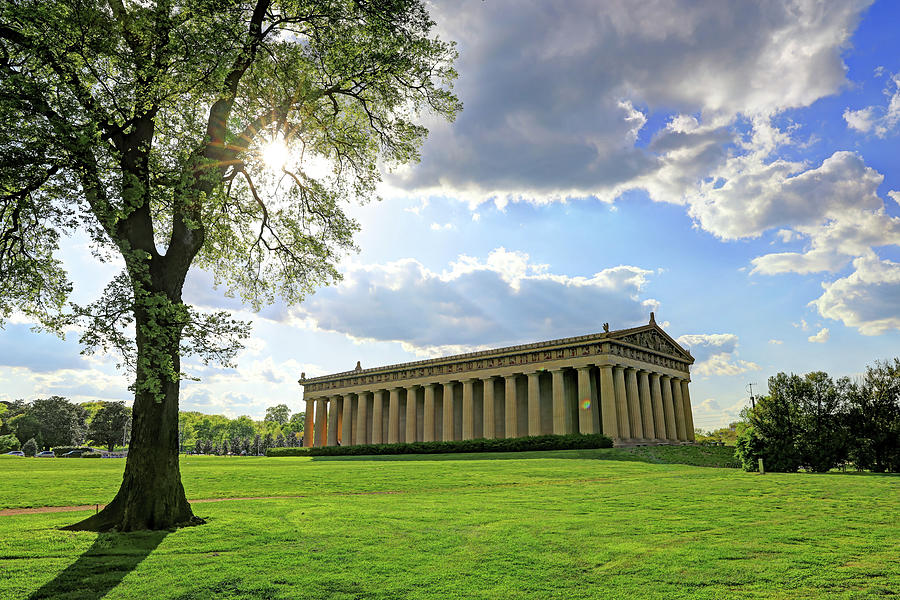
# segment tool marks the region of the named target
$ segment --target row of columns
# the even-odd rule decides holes
[[[473,439],[476,435],[475,410],[475,384],[480,380],[483,385],[481,427],[481,437],[492,438],[502,429],[501,437],[511,438],[542,433],[540,376],[544,370],[525,373],[527,384],[527,427],[520,431],[519,423],[518,374],[499,376],[503,381],[503,428],[497,428],[495,376],[437,383],[420,384],[318,398],[307,398],[304,444],[308,446],[395,443],[402,441],[436,441],[436,420],[440,417],[440,438],[445,441],[457,439]],[[551,370],[552,433],[557,434],[602,432],[620,443],[662,442],[693,442],[694,431],[687,379],[619,365],[605,365],[575,367],[577,409],[572,409],[567,399],[564,367]],[[462,386],[461,430],[457,436],[454,403],[456,386]],[[424,387],[424,403],[419,434],[418,389]],[[404,429],[401,439],[401,393],[406,390]],[[436,392],[441,386],[441,410],[436,409]]]

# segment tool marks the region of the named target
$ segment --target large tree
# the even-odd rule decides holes
[[[178,403],[183,354],[193,352],[202,360],[230,363],[248,329],[224,313],[201,313],[182,302],[182,291],[190,266],[201,267],[255,308],[278,297],[295,304],[316,287],[337,279],[336,258],[351,248],[357,224],[343,213],[346,200],[372,198],[383,165],[412,161],[427,130],[415,120],[422,110],[450,118],[460,106],[450,91],[454,46],[438,39],[422,0],[9,0],[0,7],[0,319],[17,310],[56,332],[77,318],[87,348],[116,349],[134,374],[133,436],[120,491],[104,510],[72,528],[133,530],[166,528],[195,521],[181,483],[178,462]],[[98,302],[65,311],[71,285],[57,256],[59,236],[79,229],[91,236],[95,257],[123,265]]]

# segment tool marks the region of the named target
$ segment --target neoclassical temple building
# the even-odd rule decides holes
[[[312,378],[301,377],[306,407],[304,446],[341,445],[515,437],[579,432],[608,434],[617,444],[694,442],[694,431],[689,390],[691,355],[658,326],[651,312],[649,325],[611,332],[606,324],[602,333],[515,346],[387,366],[343,372]]]

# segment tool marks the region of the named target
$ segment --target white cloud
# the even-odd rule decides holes
[[[772,345],[781,345],[785,342],[782,341],[784,340],[774,339],[775,338],[768,340],[768,343]]]
[[[485,2],[470,0],[438,3],[432,8],[442,36],[460,43],[458,93],[466,108],[452,125],[435,121],[418,166],[388,178],[394,186],[426,193],[439,188],[474,204],[493,199],[500,207],[510,201],[547,202],[594,195],[610,201],[624,189],[648,186],[668,189],[676,198],[685,185],[693,185],[727,157],[725,146],[735,137],[727,128],[739,114],[752,118],[769,116],[787,108],[806,106],[845,85],[845,68],[840,55],[869,0],[823,4],[801,0],[789,4],[776,0],[764,2],[680,1],[638,4],[624,0],[597,3],[590,0],[570,0],[565,7],[537,0]],[[651,115],[662,110],[676,115],[650,148],[636,144]]]
[[[63,368],[50,371],[35,371],[26,367],[13,367],[5,370],[8,374],[7,379],[14,378],[17,388],[29,388],[33,391],[25,399],[45,398],[54,395],[62,396],[74,402],[81,402],[101,400],[108,401],[124,401],[130,404],[133,400],[133,394],[127,389],[132,380],[121,374],[110,373],[98,368],[78,369]]]
[[[743,360],[737,357],[738,338],[735,334],[688,334],[680,336],[677,340],[680,344],[689,348],[696,361],[692,369],[693,374],[704,376],[730,376],[761,369],[756,363]]]
[[[883,138],[894,132],[900,122],[900,73],[894,73],[884,91],[888,99],[886,106],[870,106],[856,110],[845,109],[843,116],[849,128],[865,133],[873,132],[876,136]]]
[[[341,284],[321,291],[295,310],[291,317],[311,320],[319,330],[338,332],[357,339],[400,342],[406,350],[429,356],[510,344],[583,334],[600,330],[603,322],[610,322],[614,328],[627,327],[645,322],[649,311],[658,309],[658,302],[641,294],[652,271],[625,265],[604,269],[590,276],[569,276],[551,273],[548,265],[532,263],[528,254],[497,248],[484,260],[463,255],[441,273],[433,272],[414,259],[405,259],[385,264],[348,266]]]
[[[891,330],[900,330],[900,263],[879,259],[873,252],[853,260],[854,271],[848,276],[823,284],[824,293],[812,303],[823,317],[842,321],[845,325],[858,328],[863,335],[878,335]]]
[[[433,231],[446,231],[454,229],[454,225],[451,223],[440,224],[435,222],[432,222],[429,228]]]
[[[844,110],[843,117],[850,128],[867,134],[873,127],[877,118],[875,114],[875,107],[869,107],[853,111],[849,109]]]
[[[817,343],[824,344],[830,337],[830,332],[828,328],[822,328],[814,335],[808,337],[808,341],[812,343]]]
[[[777,234],[785,242],[799,236],[810,240],[809,247],[801,252],[784,252],[767,254],[752,260],[753,272],[765,274],[792,272],[803,273],[838,270],[873,246],[900,244],[900,219],[886,214],[884,201],[876,194],[884,176],[865,164],[856,153],[836,152],[816,168],[802,171],[802,165],[781,160],[766,162],[767,152],[759,151],[729,159],[724,168],[717,172],[719,185],[703,184],[697,197],[690,197],[690,213],[704,229],[726,240],[761,236],[767,230],[779,228]]]

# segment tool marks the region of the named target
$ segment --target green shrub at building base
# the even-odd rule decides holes
[[[266,452],[266,456],[336,456],[369,455],[426,454],[495,452],[510,452],[551,450],[611,448],[613,444],[612,439],[602,434],[570,434],[566,435],[549,435],[502,439],[476,439],[470,440],[384,444],[310,447],[304,448],[269,448]]]

